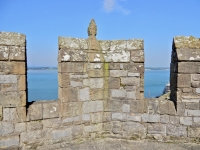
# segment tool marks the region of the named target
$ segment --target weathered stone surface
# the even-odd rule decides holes
[[[99,43],[102,49],[102,51],[106,51],[110,50],[110,42],[112,41],[104,40],[99,40]]]
[[[7,46],[0,46],[0,60],[8,60],[9,56],[9,47]]]
[[[140,78],[134,77],[122,77],[121,80],[121,84],[124,85],[129,85],[136,86],[140,86]]]
[[[108,103],[106,104],[107,108],[106,109],[107,111],[120,112],[122,111],[122,106],[123,102],[120,100],[108,100]]]
[[[135,51],[131,51],[131,60],[134,62],[144,62],[144,51],[142,50],[133,50]]]
[[[176,49],[177,56],[179,61],[200,61],[200,49],[193,49],[183,48],[181,49]]]
[[[144,64],[142,63],[137,63],[131,62],[129,63],[123,63],[123,69],[124,71],[127,70],[130,72],[140,73],[141,75],[142,76],[144,72]]]
[[[92,113],[91,115],[91,119],[92,123],[99,123],[103,122],[103,112],[98,112],[96,113]]]
[[[140,73],[138,73],[128,72],[128,77],[140,77]]]
[[[4,108],[3,111],[3,121],[7,121],[18,122],[22,122],[26,120],[26,108],[24,107],[19,107],[15,108]]]
[[[142,139],[146,137],[146,131],[147,133],[146,129],[147,130],[145,126],[143,124],[134,122],[126,122],[125,124],[124,122],[123,131],[123,135],[126,136],[135,138],[138,137]]]
[[[73,122],[74,126],[76,124],[81,124],[81,118],[83,117],[79,116],[75,116],[73,117],[68,117],[64,119],[63,120],[63,125],[69,125],[70,123],[70,126]]]
[[[22,122],[23,123],[16,123],[15,126],[15,132],[19,132],[19,133],[27,131],[26,130],[26,123]]]
[[[120,50],[126,50],[127,48],[127,41],[125,40],[114,40],[110,42],[110,49],[111,51]]]
[[[48,118],[52,118],[59,117],[59,112],[60,108],[58,102],[59,101],[47,101],[43,103],[43,117],[44,119]]]
[[[3,115],[3,108],[1,104],[0,106],[0,121],[2,121]]]
[[[143,114],[141,115],[142,119],[142,122],[160,122],[160,115],[151,115],[147,114]]]
[[[166,134],[166,125],[162,124],[148,124],[147,129],[148,129],[148,133],[151,134]]]
[[[160,122],[163,123],[169,123],[169,115],[161,115],[160,118]]]
[[[27,86],[26,85],[26,75],[20,75],[19,79],[18,80],[18,90],[22,91],[26,91]]]
[[[102,123],[100,123],[96,124],[82,127],[84,128],[84,132],[88,133],[89,132],[93,132],[102,131],[103,125]]]
[[[10,122],[0,122],[0,135],[3,136],[10,134],[14,132],[14,124]]]
[[[93,89],[98,88],[102,88],[104,84],[104,82],[103,78],[91,78],[89,79],[83,79],[83,84],[84,86],[88,86]]]
[[[1,61],[0,64],[0,73],[2,70],[3,74],[4,74],[21,75],[19,74],[23,75],[26,74],[25,62],[20,62],[12,61],[8,62],[4,61]]]
[[[112,120],[117,121],[125,121],[127,119],[127,115],[124,113],[112,113]]]
[[[63,62],[59,64],[59,70],[57,71],[64,73],[83,73],[84,71],[84,64],[79,62]]]
[[[197,126],[188,127],[188,136],[191,137],[200,137],[200,126],[197,125]]]
[[[62,115],[66,117],[68,117],[77,116],[81,114],[82,110],[82,102],[70,102],[68,103],[62,103]]]
[[[61,91],[61,95],[59,96],[62,96],[58,98],[61,100],[63,101],[61,102],[78,102],[78,89],[74,88],[62,88]]]
[[[166,127],[166,131],[167,135],[178,136],[178,137],[183,136],[187,136],[187,127],[185,126],[180,126],[169,124],[167,124]]]
[[[79,100],[81,101],[85,101],[90,100],[90,90],[87,86],[86,88],[80,89],[79,92]]]
[[[28,144],[31,143],[29,144],[37,143],[42,142],[40,141],[50,140],[52,136],[51,135],[51,131],[49,130],[37,130],[33,131],[27,132],[22,132],[20,135],[20,143],[24,144],[24,143]]]
[[[112,89],[111,92],[111,97],[114,98],[125,98],[126,96],[126,91],[122,89]]]
[[[177,87],[190,87],[191,85],[191,75],[189,74],[178,74],[177,79]]]
[[[78,38],[74,38],[64,37],[58,37],[58,42],[60,50],[61,48],[74,49],[80,50],[80,42]]]
[[[1,96],[0,103],[2,105],[8,107],[25,106],[26,104],[26,92],[24,91],[20,91],[22,92],[0,92],[0,98]]]
[[[127,76],[128,72],[129,71],[123,70],[110,70],[110,73],[111,77],[118,77]]]
[[[144,48],[144,41],[140,39],[129,39],[131,40],[127,40],[127,50],[143,50]]]
[[[185,107],[186,109],[197,110],[199,109],[199,103],[194,103],[196,102],[192,103],[187,102],[185,105]]]
[[[200,41],[199,39],[192,36],[176,36],[178,37],[174,37],[173,42],[173,47],[177,49],[186,48],[194,49],[198,48],[196,49],[200,48]]]
[[[82,110],[83,108],[83,113],[98,112],[103,111],[103,101],[91,101],[89,102],[83,102],[83,105]]]
[[[24,61],[25,61],[26,58],[25,53],[26,55],[25,51],[25,47],[23,45],[22,47],[18,46],[10,46],[9,49],[10,51],[9,56],[9,60]]]
[[[125,104],[122,105],[122,112],[130,112],[130,105],[125,103]]]
[[[27,131],[41,130],[42,130],[43,126],[43,124],[41,122],[37,121],[30,121],[32,122],[28,122],[27,125]]]
[[[169,116],[169,123],[178,125],[179,123],[180,125],[180,117],[178,116]]]
[[[123,123],[121,122],[112,122],[112,132],[115,134],[122,134],[122,129]]]
[[[88,48],[87,40],[82,38],[77,39],[79,40],[80,44],[80,48],[85,50],[89,49]]]
[[[1,38],[0,43],[0,45],[7,45],[12,46],[10,45],[19,46],[25,46],[25,40],[26,36],[23,34],[11,32],[0,32],[0,40]]]
[[[187,126],[192,125],[193,121],[192,117],[180,117],[180,123],[184,125],[189,125]]]
[[[90,99],[93,100],[100,100],[104,99],[104,90],[102,89],[90,89]]]
[[[140,115],[128,114],[127,116],[127,120],[137,122],[141,122],[141,116]]]
[[[82,115],[82,119],[85,123],[86,122],[90,121],[90,114],[84,114]],[[95,119],[95,118],[94,117],[94,119]]]
[[[51,118],[53,119],[48,119],[42,120],[43,128],[57,128],[61,126],[62,125],[62,121],[61,118]]]
[[[59,73],[58,76],[58,83],[60,87],[68,87],[70,83],[70,79],[69,74],[65,73]]]
[[[9,83],[17,83],[18,77],[17,75],[0,75],[0,84],[1,84],[4,83],[2,84]]]
[[[133,100],[132,102],[131,100],[130,106],[131,110],[129,110],[133,113],[143,113],[144,111],[144,101],[142,100]]]
[[[109,83],[109,88],[112,89],[119,89],[120,85],[120,78],[109,78],[109,79],[108,83],[109,81],[108,85]]]
[[[39,120],[43,118],[42,112],[43,113],[42,107],[42,103],[38,102],[37,102],[33,103],[33,104],[29,106],[28,113],[30,120]]]
[[[178,71],[177,69],[178,73],[182,73],[193,74],[200,73],[200,64],[197,62],[179,62],[178,65]]]
[[[200,116],[200,110],[185,110],[185,112],[187,115],[188,116]]]
[[[11,136],[4,138],[0,138],[0,149],[2,149],[15,150],[13,146],[19,146],[20,142],[19,141],[19,135],[13,135],[15,136]],[[19,148],[15,149],[17,150]],[[10,149],[8,148],[11,147]]]
[[[120,50],[116,51],[117,52],[113,51],[110,51],[103,55],[104,57],[105,62],[130,62],[130,51]]]
[[[165,101],[160,101],[160,105],[159,103],[160,108],[159,111],[160,109],[160,114],[164,114],[175,115],[176,113],[176,111],[174,103],[172,101],[164,100]]]

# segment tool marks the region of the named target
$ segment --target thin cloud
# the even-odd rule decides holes
[[[131,12],[131,11],[123,7],[124,6],[120,3],[126,2],[126,0],[104,0],[104,7],[103,7],[106,12],[109,13],[114,12],[112,11],[117,11],[125,15],[129,15]]]

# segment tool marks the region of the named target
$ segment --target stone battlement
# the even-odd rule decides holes
[[[152,141],[159,141],[161,146],[166,142],[175,143],[189,143],[184,147],[191,148],[199,148],[199,144],[200,138],[200,77],[199,66],[200,40],[193,37],[175,37],[173,41],[170,75],[171,96],[170,100],[162,98],[148,99],[144,99],[144,41],[139,39],[102,41],[96,39],[95,21],[92,21],[88,29],[89,39],[58,37],[58,100],[52,101],[40,101],[29,104],[27,101],[27,91],[26,42],[25,35],[17,33],[0,32],[0,121],[0,148],[27,149],[70,149],[84,147],[87,149],[110,149],[123,148],[130,149],[130,145],[140,148],[142,144],[135,144],[136,141],[148,141],[150,146]],[[175,146],[181,149],[181,146],[177,145]]]

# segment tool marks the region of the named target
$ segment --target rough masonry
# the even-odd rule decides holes
[[[192,37],[174,37],[173,44],[171,70],[170,80],[171,86],[171,100],[161,98],[153,99],[144,99],[144,44],[142,39],[100,41],[96,39],[97,31],[96,22],[92,20],[88,28],[88,38],[86,39],[63,37],[58,37],[58,81],[59,91],[58,100],[50,101],[38,101],[28,105],[26,93],[27,89],[26,79],[27,77],[26,58],[26,42],[25,35],[17,33],[0,32],[0,119],[0,149],[36,149],[40,150],[61,149],[129,149],[133,148],[138,149],[146,149],[150,148],[155,149],[167,149],[172,148],[181,149],[199,149],[200,133],[199,85],[200,79],[198,70],[199,50],[200,43],[199,39]],[[175,143],[171,145],[165,143]]]

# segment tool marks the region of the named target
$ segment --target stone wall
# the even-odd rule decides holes
[[[189,143],[189,145],[173,144],[167,147],[182,149],[199,149],[199,145],[195,146],[194,143],[198,144],[200,141],[200,123],[198,89],[199,91],[198,61],[199,39],[184,37],[175,37],[173,45],[171,72],[171,89],[172,87],[171,101],[164,98],[150,99],[144,99],[144,48],[143,40],[134,39],[130,40],[97,41],[101,49],[90,49],[86,39],[59,37],[58,63],[59,93],[59,99],[52,101],[39,101],[31,104],[27,104],[26,91],[26,60],[25,35],[14,33],[0,33],[0,56],[1,60],[0,85],[1,92],[0,101],[0,114],[1,118],[0,125],[0,149],[6,148],[15,149],[90,149],[130,149],[134,147],[136,149],[147,149],[152,147],[152,149],[164,149],[166,143]],[[154,141],[164,142],[159,144]],[[190,67],[184,67],[184,63]],[[196,69],[191,69],[195,66]]]

